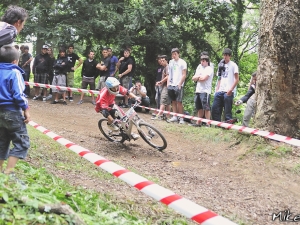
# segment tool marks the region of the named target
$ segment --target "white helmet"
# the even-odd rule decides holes
[[[108,77],[105,82],[105,84],[109,92],[110,93],[114,95],[116,95],[119,93],[119,89],[118,87],[117,91],[112,91],[111,88],[116,87],[117,87],[121,84],[120,83],[116,78],[112,77]]]

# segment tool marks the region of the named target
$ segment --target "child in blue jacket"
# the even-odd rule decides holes
[[[28,103],[24,93],[25,85],[22,75],[25,72],[18,66],[19,52],[11,45],[5,45],[0,48],[1,61],[0,66],[0,82],[1,86],[0,91],[0,170],[2,173],[4,160],[8,159],[7,166],[3,172],[6,174],[12,174],[18,160],[26,157],[30,144],[26,126],[30,119]],[[14,148],[10,149],[10,144],[12,142]]]

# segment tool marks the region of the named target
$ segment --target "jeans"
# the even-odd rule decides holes
[[[221,121],[221,117],[223,109],[224,107],[225,121],[228,120],[232,119],[232,107],[234,95],[233,92],[231,96],[227,96],[226,92],[216,92],[214,97],[214,101],[212,107],[212,119],[216,121]]]
[[[20,110],[10,110],[0,109],[0,160],[6,160],[9,156],[13,156],[20,159],[24,159],[26,157],[28,150],[30,146],[29,137],[27,131],[26,125],[24,122],[24,118]],[[13,145],[13,147],[10,151],[10,141]]]
[[[30,75],[30,71],[24,71],[25,73],[24,72],[23,77],[24,81],[29,81]],[[30,95],[30,86],[29,85],[25,85],[25,89],[24,93],[28,96]]]

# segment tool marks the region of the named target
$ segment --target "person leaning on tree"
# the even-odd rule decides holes
[[[232,107],[235,90],[236,92],[236,87],[239,81],[239,72],[237,64],[231,60],[232,50],[226,47],[223,51],[223,58],[218,65],[218,69],[217,73],[218,77],[218,81],[212,107],[212,119],[216,121],[221,121],[222,112],[224,107],[225,121],[232,120]]]
[[[248,91],[245,96],[242,97],[242,98],[235,102],[235,105],[240,105],[243,103],[247,103],[243,118],[243,122],[242,125],[248,127],[251,118],[255,112],[256,106],[256,97],[255,93],[256,85],[256,81],[257,77],[256,76],[256,72],[254,72],[251,76],[250,84],[249,87]]]

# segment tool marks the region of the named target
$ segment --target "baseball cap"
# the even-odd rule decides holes
[[[48,45],[44,45],[43,44],[42,49],[48,49]]]

